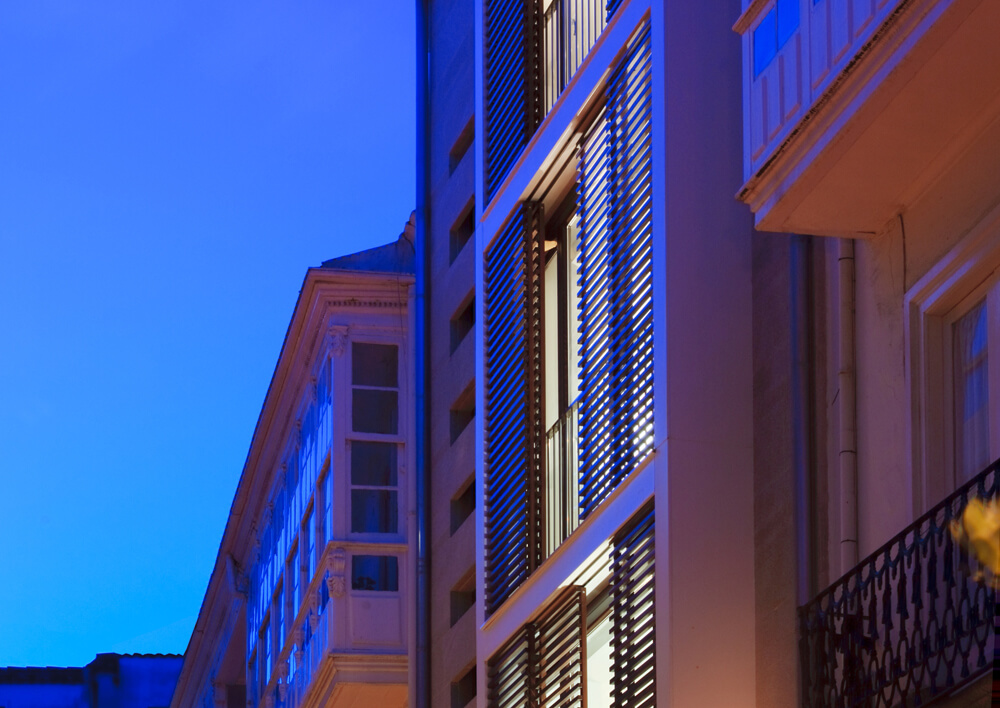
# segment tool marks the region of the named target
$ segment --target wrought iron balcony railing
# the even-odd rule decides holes
[[[923,705],[936,696],[952,692],[990,668],[994,641],[994,619],[997,591],[981,579],[980,566],[952,539],[948,524],[959,517],[971,498],[992,499],[1000,492],[1000,461],[995,462],[909,526],[799,610],[799,636],[804,708],[903,707]]]
[[[561,92],[569,82],[600,35],[606,23],[606,0],[552,0],[544,10],[543,23],[544,88],[543,95],[544,105],[543,116],[552,108]]]
[[[546,434],[545,489],[544,493],[545,505],[544,515],[545,523],[544,556],[548,557],[579,525],[579,490],[578,439],[578,408],[575,402],[551,427]]]

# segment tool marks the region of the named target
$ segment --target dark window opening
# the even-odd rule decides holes
[[[460,495],[451,501],[451,534],[455,533],[469,516],[474,512],[475,506],[475,486],[474,481],[471,481]]]
[[[462,215],[451,228],[450,233],[450,263],[454,262],[465,246],[472,238],[475,232],[474,205],[474,201],[470,201]]]
[[[450,623],[453,627],[475,604],[475,581],[474,574],[470,574],[461,580],[450,593]]]
[[[449,152],[449,174],[453,173],[464,157],[473,143],[475,135],[475,115],[469,119],[469,120],[454,143]]]
[[[450,350],[453,354],[469,332],[473,329],[475,322],[475,299],[473,298],[453,316],[450,322]]]
[[[475,396],[474,387],[470,386],[455,402],[452,406],[450,412],[450,441],[453,445],[468,426],[475,419]]]
[[[476,696],[476,674],[475,665],[456,681],[451,684],[451,704],[452,708],[463,708],[471,702]]]

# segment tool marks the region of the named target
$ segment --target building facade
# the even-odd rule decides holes
[[[412,294],[414,263],[412,222],[395,243],[331,260],[307,272],[250,447],[211,579],[186,654],[171,708],[231,708],[242,705],[294,708],[334,705],[406,706],[413,617],[414,537]]]
[[[996,496],[1000,386],[993,342],[1000,333],[994,302],[1000,254],[997,176],[1000,169],[1000,51],[994,39],[1000,26],[1000,9],[994,2],[869,0],[744,2],[734,22],[743,44],[744,166],[739,198],[750,206],[761,234],[755,238],[755,380],[763,383],[755,401],[756,587],[759,625],[770,629],[758,639],[758,697],[761,705],[908,705],[935,700],[954,705],[988,705],[996,595],[975,560],[960,553],[947,527],[972,497]],[[797,685],[786,680],[798,668]]]
[[[452,705],[751,705],[754,698],[754,593],[731,594],[732,586],[753,587],[751,216],[734,198],[742,156],[739,40],[730,28],[739,4],[563,1],[532,3],[490,0],[472,4],[471,19],[444,26],[451,3],[422,3],[430,79],[425,88],[425,191],[418,195],[418,243],[442,243],[449,223],[440,190],[445,150],[459,141],[465,114],[449,123],[450,137],[435,118],[438,51],[448,57],[470,21],[474,128],[472,151],[475,383],[475,646],[468,659],[473,675],[431,671],[427,687],[416,690],[416,705],[439,705],[445,680],[453,684]],[[437,279],[428,278],[430,323],[449,314],[433,306]],[[430,461],[431,488],[450,472]],[[430,568],[452,563],[430,552]]]
[[[484,0],[473,5],[476,374],[475,705],[815,706],[987,705],[995,646],[995,593],[988,573],[953,541],[949,525],[972,498],[996,496],[1000,384],[989,354],[997,332],[1000,233],[996,229],[1000,77],[997,5],[979,0],[785,0],[697,3]],[[447,231],[437,190],[445,159],[464,138],[465,109],[443,130],[436,110],[466,86],[434,61],[464,41],[466,17],[444,2],[425,2],[428,124],[421,168],[430,172],[421,241],[443,242]],[[417,687],[418,705],[439,705],[444,682],[460,685],[455,669],[437,673],[431,665],[429,700]],[[452,310],[430,305],[431,326]],[[466,683],[451,706],[473,702]],[[430,464],[431,485],[447,472]]]
[[[425,305],[421,347],[424,365],[418,367],[426,390],[423,406],[418,410],[425,450],[421,460],[427,488],[425,514],[427,589],[417,615],[427,622],[423,632],[426,667],[414,675],[414,704],[461,708],[473,704],[476,691],[476,606],[478,602],[475,571],[476,442],[476,351],[475,232],[476,214],[475,187],[474,4],[465,0],[443,0],[418,4],[418,66],[427,69],[419,74],[418,189],[417,223],[422,267],[418,275]],[[416,676],[424,677],[418,688]]]
[[[83,667],[0,667],[0,705],[4,708],[166,708],[170,702],[182,663],[181,655],[165,654],[122,654],[106,653],[97,655],[93,661]]]

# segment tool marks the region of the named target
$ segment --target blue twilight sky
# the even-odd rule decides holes
[[[342,0],[169,0],[29,0],[0,6],[0,665],[84,665],[99,652],[183,652],[197,615],[248,446],[306,268],[332,257],[396,239],[414,204],[415,152],[414,2],[393,0],[376,5]]]

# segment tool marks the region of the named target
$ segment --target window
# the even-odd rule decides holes
[[[452,317],[450,321],[450,352],[454,353],[472,330],[475,323],[475,301],[473,297],[463,304],[457,312]]]
[[[654,512],[650,503],[614,537],[610,554],[611,575],[588,596],[586,585],[574,585],[563,589],[536,618],[522,627],[487,663],[489,693],[487,703],[490,708],[516,705],[530,708],[553,705],[595,708],[656,705],[654,578]]]
[[[914,471],[914,507],[925,511],[986,468],[987,464],[1000,456],[1000,366],[995,366],[1000,345],[1000,208],[996,208],[935,263],[934,267],[909,288],[904,297],[907,345],[906,372],[911,402],[910,430]]]
[[[615,1],[610,9],[605,7],[605,0],[554,0],[526,3],[521,0],[487,0],[484,6],[484,147],[485,155],[484,176],[486,199],[490,201],[538,127],[585,58],[604,29],[607,12],[614,13]]]
[[[398,533],[398,446],[394,443],[352,441],[350,446],[351,452],[351,531],[355,533]]]
[[[463,491],[455,498],[451,500],[450,507],[450,514],[451,518],[450,531],[452,535],[460,528],[467,518],[471,516],[475,508],[475,490],[474,479],[467,484]]]
[[[316,527],[313,510],[311,505],[304,522],[304,538],[306,538],[306,557],[303,565],[306,576],[306,584],[310,583],[315,573],[317,548],[316,550]]]
[[[300,589],[300,579],[301,569],[298,544],[293,544],[286,566],[286,577],[288,581],[289,588],[288,593],[288,610],[287,615],[290,622],[294,620],[301,602]]]
[[[351,558],[352,589],[361,591],[394,592],[398,591],[398,559],[394,556],[366,555],[356,555]]]
[[[775,57],[779,51],[799,27],[800,17],[799,0],[776,0],[775,6],[767,12],[752,33],[753,51],[754,77],[758,76],[770,63]]]
[[[349,440],[350,532],[365,534],[397,534],[399,530],[399,488],[398,484],[399,446],[399,416],[398,347],[394,345],[354,342],[352,346],[352,426],[355,439]]]
[[[991,430],[1000,420],[1000,396],[990,391],[1000,392],[1000,372],[995,362],[990,364],[1000,350],[1000,283],[994,275],[957,306],[945,319],[945,359],[950,375],[950,446],[952,453],[953,484],[957,486],[971,479],[1000,455],[1000,447]]]
[[[484,251],[485,423],[486,610],[490,615],[542,562],[651,452],[653,424],[652,338],[651,99],[650,27],[646,23],[630,38],[626,52],[612,69],[604,90],[604,104],[581,142],[575,199],[568,196],[546,222],[541,202],[523,202]]]
[[[450,255],[449,262],[453,263],[464,248],[465,244],[469,242],[473,237],[475,232],[475,221],[474,216],[475,202],[471,198],[462,215],[450,229]]]
[[[352,348],[352,428],[354,432],[396,435],[399,427],[398,410],[398,353],[396,345],[353,343]]]

